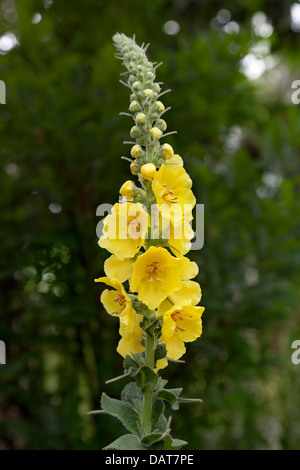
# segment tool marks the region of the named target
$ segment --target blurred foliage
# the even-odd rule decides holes
[[[173,109],[167,114],[168,130],[179,130],[169,141],[182,156],[193,181],[198,202],[205,204],[205,248],[190,253],[199,266],[205,309],[203,338],[188,346],[185,365],[171,364],[163,373],[173,386],[184,386],[186,396],[203,397],[204,405],[182,408],[173,418],[174,435],[189,441],[189,449],[300,449],[299,368],[291,363],[291,342],[300,337],[299,316],[300,247],[299,174],[300,122],[299,107],[291,103],[291,82],[300,77],[299,56],[300,37],[296,27],[291,28],[290,8],[294,2],[274,0],[219,1],[215,0],[136,1],[1,0],[0,5],[0,77],[7,85],[7,104],[0,107],[1,127],[0,169],[1,205],[0,339],[7,343],[7,364],[0,367],[0,449],[99,449],[120,434],[113,419],[86,415],[86,411],[99,408],[99,397],[103,390],[117,397],[122,385],[103,383],[121,372],[122,360],[115,351],[118,339],[117,323],[104,312],[99,302],[99,288],[92,280],[101,274],[106,253],[98,247],[95,229],[100,217],[95,216],[98,204],[117,202],[119,185],[130,176],[128,165],[120,156],[129,154],[129,148],[121,143],[128,138],[131,121],[118,113],[128,107],[128,91],[118,81],[122,67],[115,57],[111,37],[117,31],[136,36],[139,43],[150,42],[150,59],[165,62],[158,70],[159,79],[173,90],[163,101]],[[10,50],[3,38],[8,32],[20,43]],[[257,67],[267,69],[257,75]]]

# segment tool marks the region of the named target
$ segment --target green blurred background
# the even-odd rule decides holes
[[[117,202],[119,186],[130,177],[128,162],[119,159],[131,149],[121,143],[128,138],[131,120],[118,114],[128,109],[129,93],[119,82],[122,65],[115,57],[111,37],[116,31],[135,36],[138,43],[150,42],[149,59],[164,63],[158,70],[158,80],[173,90],[162,101],[173,109],[166,115],[169,130],[179,131],[167,140],[184,159],[199,203],[205,204],[205,248],[190,253],[199,266],[205,311],[203,337],[188,347],[185,364],[171,364],[163,373],[173,387],[184,386],[185,397],[202,397],[204,404],[182,407],[173,417],[174,436],[190,441],[187,449],[300,449],[300,367],[291,363],[291,342],[300,338],[299,311],[300,220],[299,195],[300,105],[292,104],[292,82],[300,78],[300,3],[283,0],[218,1],[214,0],[139,1],[63,0],[1,0],[0,5],[0,79],[6,81],[6,105],[1,105],[0,186],[1,248],[0,263],[0,338],[7,344],[7,364],[0,366],[0,449],[99,449],[122,433],[119,423],[108,417],[86,415],[87,410],[98,409],[102,390],[117,398],[124,383],[104,384],[108,379],[122,373],[122,359],[115,351],[118,340],[118,323],[105,313],[99,301],[100,289],[92,280],[103,273],[102,268],[107,252],[98,248],[96,233],[98,204]]]

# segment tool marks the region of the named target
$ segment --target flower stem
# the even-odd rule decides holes
[[[145,386],[144,397],[144,407],[142,419],[142,427],[145,434],[146,435],[151,433],[152,423],[152,409],[153,387],[152,383]],[[147,332],[145,340],[145,361],[147,366],[153,369],[154,367],[154,343],[155,339],[152,332]]]

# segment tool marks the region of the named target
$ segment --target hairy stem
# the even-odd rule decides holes
[[[142,419],[142,427],[145,434],[150,434],[152,426],[152,409],[153,387],[152,383],[145,386],[144,397],[144,407]],[[154,348],[155,344],[154,343],[155,339],[153,333],[146,333],[145,344],[145,357],[146,365],[154,369]]]

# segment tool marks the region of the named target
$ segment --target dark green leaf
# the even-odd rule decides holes
[[[164,440],[164,449],[167,450],[178,450],[182,447],[188,444],[187,442],[179,439],[174,439],[170,436],[172,435],[167,435]]]
[[[147,385],[148,384],[153,384],[157,382],[158,376],[154,371],[154,370],[149,367],[145,365],[139,369],[139,370],[136,375],[136,384],[141,388]]]
[[[161,399],[158,399],[155,395],[153,399],[152,413],[152,417],[153,429],[154,427],[155,429],[156,423],[159,419],[165,408],[164,403]]]
[[[123,403],[125,402],[110,397],[103,392],[101,399],[101,405],[103,410],[109,414],[119,419],[126,429],[127,429],[134,434],[138,434],[139,433],[137,424],[138,420],[138,416],[135,410],[129,404]]]
[[[158,344],[155,350],[155,362],[156,362],[161,359],[165,358],[167,353],[166,346],[164,343],[159,343],[161,344]]]
[[[132,434],[125,434],[104,448],[103,450],[146,450],[146,447],[141,444],[140,439],[136,436]]]
[[[179,406],[178,400],[178,396],[170,390],[162,389],[164,390],[160,390],[157,394],[157,397],[161,399],[169,402],[173,410],[178,410]]]

